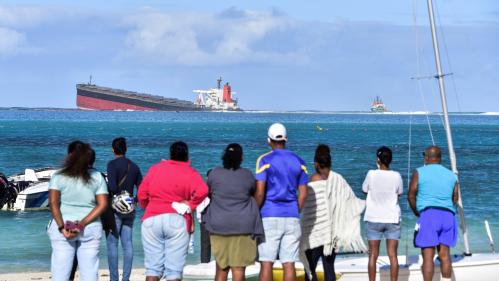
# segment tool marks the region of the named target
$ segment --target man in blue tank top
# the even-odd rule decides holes
[[[424,153],[424,158],[425,166],[416,169],[413,173],[409,188],[408,199],[410,205],[415,215],[419,218],[416,225],[414,240],[415,246],[422,249],[423,263],[422,269],[424,280],[429,281],[433,280],[434,270],[434,264],[433,260],[435,253],[435,247],[437,248],[441,266],[442,280],[451,280],[452,264],[451,265],[450,247],[455,247],[457,240],[457,225],[455,217],[455,205],[458,200],[458,184],[457,177],[453,172],[441,165],[441,149],[436,146],[429,146]]]
[[[299,212],[305,201],[307,194],[307,186],[308,178],[305,162],[298,156],[285,148],[287,137],[286,127],[279,123],[275,123],[268,129],[268,142],[271,147],[272,151],[259,157],[256,164],[256,174],[257,184],[255,197],[260,209],[266,240],[258,245],[259,260],[261,264],[259,281],[272,281],[272,270],[273,264],[278,257],[284,268],[284,280],[289,281],[296,280],[294,263],[298,260],[299,243],[301,236],[301,230],[299,218]]]

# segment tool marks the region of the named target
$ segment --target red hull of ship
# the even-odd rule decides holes
[[[110,101],[83,96],[77,96],[77,104],[78,108],[82,109],[95,110],[129,110],[150,111],[155,111],[155,109],[117,102]]]

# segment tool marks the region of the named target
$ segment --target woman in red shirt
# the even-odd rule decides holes
[[[183,142],[175,142],[170,147],[170,160],[164,160],[152,166],[143,180],[138,191],[138,198],[140,205],[145,211],[142,221],[142,242],[144,250],[144,260],[146,271],[146,281],[159,281],[163,276],[168,280],[181,280],[187,254],[192,222],[192,211],[207,197],[208,189],[200,174],[190,166],[188,155],[188,146]],[[179,208],[175,209],[172,205],[184,207],[184,211]]]

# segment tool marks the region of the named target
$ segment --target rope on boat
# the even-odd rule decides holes
[[[416,15],[417,5],[417,1],[413,0],[413,24],[416,36],[416,59],[417,73],[417,77],[421,77],[421,60],[419,51],[420,49],[420,37],[417,26],[417,19]],[[429,113],[427,107],[425,97],[422,88],[421,79],[415,79],[417,83],[418,92],[421,98],[429,131],[432,144],[435,145],[435,142],[429,117]],[[411,117],[411,123],[412,121],[412,115]]]

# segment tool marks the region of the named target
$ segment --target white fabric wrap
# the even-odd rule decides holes
[[[357,198],[349,185],[341,175],[335,172],[331,171],[327,180],[316,181],[308,184],[308,197],[302,211],[302,235],[300,243],[300,258],[308,275],[311,278],[309,265],[306,258],[305,251],[317,247],[324,246],[324,255],[331,255],[334,248],[336,252],[366,252],[367,248],[362,238],[361,233],[360,219],[365,207],[365,201]]]

